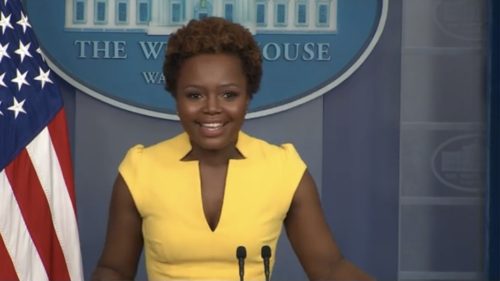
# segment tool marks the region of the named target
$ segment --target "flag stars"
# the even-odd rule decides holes
[[[2,62],[3,58],[6,57],[11,58],[7,50],[8,50],[9,43],[8,43],[4,45],[3,46],[0,42],[0,62]]]
[[[0,110],[0,116],[4,116],[3,112]],[[2,103],[2,101],[0,101],[0,106]]]
[[[23,28],[23,33],[26,33],[26,29],[29,27],[31,27],[30,23],[29,23],[27,15],[26,17],[22,11],[21,13],[21,18],[18,22],[17,20],[17,24],[22,26]]]
[[[32,57],[31,53],[29,52],[29,48],[31,44],[31,43],[24,45],[22,41],[19,41],[19,48],[14,52],[17,54],[21,57],[21,64],[26,56]]]
[[[39,69],[39,75],[33,79],[40,81],[43,89],[45,85],[45,83],[49,83],[53,84],[53,82],[50,78],[50,69],[45,72],[43,70],[40,66]]]
[[[17,101],[16,97],[13,97],[13,105],[7,109],[14,112],[14,117],[16,120],[20,112],[21,113],[27,114],[23,107],[24,104],[26,100],[25,99],[21,101],[22,102]]]
[[[28,72],[28,71],[25,72],[21,74],[21,73],[17,68],[16,71],[16,76],[14,79],[10,80],[18,85],[18,90],[20,91],[22,86],[25,85],[30,85],[26,80],[26,76]]]
[[[2,33],[4,34],[7,28],[15,29],[14,28],[10,22],[11,15],[5,16],[2,11],[0,14],[0,25],[2,28]]]
[[[7,86],[4,81],[4,78],[6,73],[4,73],[0,75],[0,86],[7,87]]]

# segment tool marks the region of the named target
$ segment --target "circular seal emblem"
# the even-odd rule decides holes
[[[381,35],[387,18],[388,0],[203,0],[27,0],[26,7],[41,46],[50,65],[58,74],[78,89],[100,100],[123,109],[153,117],[176,120],[174,99],[164,89],[164,78],[161,71],[165,47],[169,35],[192,19],[214,16],[222,17],[245,26],[253,33],[261,48],[264,60],[264,73],[260,91],[252,101],[247,118],[260,117],[289,109],[311,100],[328,92],[350,76],[365,60],[373,49]]]
[[[482,158],[484,154],[483,137],[479,135],[461,135],[450,138],[443,142],[435,149],[431,159],[431,167],[433,175],[445,186],[460,191],[476,193],[481,191],[480,187],[484,186],[484,172],[485,168],[481,164],[485,162]]]
[[[486,25],[482,22],[482,7],[481,3],[475,0],[439,0],[433,5],[436,5],[434,15],[437,26],[447,35],[454,38],[466,41],[478,41],[482,40]]]

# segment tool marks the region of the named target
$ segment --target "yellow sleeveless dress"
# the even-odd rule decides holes
[[[293,146],[289,143],[279,146],[273,145],[240,132],[238,137],[237,148],[245,159],[229,160],[223,204],[219,222],[215,230],[211,230],[204,216],[201,194],[198,161],[180,161],[191,149],[189,138],[186,133],[146,148],[141,145],[137,145],[130,149],[118,169],[126,182],[143,221],[142,228],[148,277],[150,281],[171,280],[239,280],[238,262],[236,258],[236,248],[241,245],[246,247],[247,255],[245,262],[245,280],[264,280],[264,269],[260,253],[262,245],[269,245],[273,251],[271,268],[274,264],[275,250],[282,226],[296,189],[306,167]]]

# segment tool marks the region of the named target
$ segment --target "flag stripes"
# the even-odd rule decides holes
[[[60,166],[56,151],[51,141],[51,137],[47,128],[46,128],[26,147],[39,180],[48,202],[48,206],[52,219],[57,239],[64,253],[65,259],[64,261],[68,267],[66,273],[70,275],[70,280],[75,280],[81,275],[80,268],[80,253],[78,237],[77,233],[78,229],[76,222],[73,206]],[[68,280],[67,275],[62,278],[56,280]],[[54,264],[63,264],[63,261],[58,261]],[[59,120],[55,119],[51,123]]]
[[[14,161],[9,164],[5,170],[8,179],[12,187],[13,193],[21,211],[25,223],[41,259],[48,276],[49,280],[69,280],[69,275],[65,266],[58,266],[59,264],[64,265],[65,263],[64,257],[55,231],[48,199],[41,184],[34,166],[27,151],[23,150]]]
[[[0,198],[0,234],[2,237],[9,255],[14,266],[17,275],[17,279],[22,281],[27,280],[48,281],[48,277],[42,262],[24,221],[23,216],[15,198],[12,187],[4,170],[0,172]]]
[[[60,169],[62,172],[64,179],[74,212],[76,217],[76,199],[74,188],[74,180],[73,176],[71,159],[70,146],[67,138],[68,134],[67,123],[66,121],[64,107],[56,115],[53,120],[49,123],[48,127],[51,138],[52,143],[56,154],[60,165]]]
[[[2,269],[0,271],[0,280],[19,281],[19,280],[15,271],[14,266],[10,258],[3,240],[0,234],[0,264],[2,265]]]
[[[81,280],[82,273],[80,251],[74,205],[74,194],[69,193],[66,182],[72,182],[72,174],[70,169],[66,169],[66,175],[62,172],[59,159],[69,159],[69,143],[59,140],[57,144],[67,148],[56,150],[51,139],[61,139],[57,137],[51,138],[50,132],[64,133],[59,131],[60,126],[65,126],[64,112],[60,111],[47,128],[43,129],[21,153],[6,167],[2,186],[10,186],[11,196],[0,196],[7,201],[3,206],[7,206],[13,196],[19,207],[19,219],[5,218],[4,222],[10,220],[24,222],[27,226],[25,231],[31,235],[31,239],[27,239],[23,244],[32,244],[39,256],[40,261],[47,273],[48,280]],[[12,257],[20,255],[24,252],[26,248],[13,247],[9,252]],[[14,267],[22,266],[26,261],[17,262],[13,257]],[[39,275],[34,279],[18,277],[22,280],[43,280]],[[2,237],[18,237],[18,235],[4,234],[0,231]],[[3,214],[9,214],[6,210]]]

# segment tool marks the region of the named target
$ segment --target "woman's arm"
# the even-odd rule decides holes
[[[307,170],[301,180],[295,194],[289,211],[285,220],[285,225],[288,237],[294,250],[310,280],[314,281],[333,280],[342,280],[346,281],[355,280],[374,280],[344,258],[335,242],[332,234],[325,220],[316,188],[315,183]]]
[[[137,210],[131,195],[127,186],[121,175],[118,175],[113,188],[109,212],[108,226],[105,245],[97,266],[92,276],[92,281],[125,280],[133,280],[135,276],[138,262],[143,246],[143,241],[141,229],[142,225],[142,220]]]

